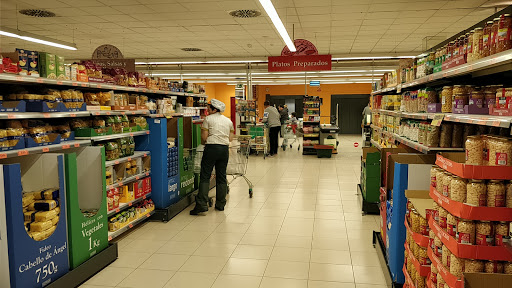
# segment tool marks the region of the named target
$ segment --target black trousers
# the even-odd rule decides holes
[[[270,130],[269,134],[270,148],[270,152],[268,152],[272,155],[277,154],[278,150],[279,134],[281,130],[281,126],[276,126],[278,127],[271,127]]]
[[[215,166],[216,174],[216,200],[215,207],[223,209],[226,203],[227,183],[226,171],[229,158],[229,146],[225,145],[211,144],[206,144],[201,163],[200,180],[198,193],[196,197],[196,208],[202,211],[208,210],[208,195],[210,188],[210,179],[213,168]]]

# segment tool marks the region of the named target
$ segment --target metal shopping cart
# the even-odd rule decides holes
[[[253,195],[253,189],[254,185],[246,176],[248,162],[251,146],[252,140],[250,136],[238,136],[238,144],[230,145],[229,150],[229,160],[227,168],[226,174],[233,177],[232,181],[228,181],[228,194],[229,192],[229,185],[233,183],[236,179],[241,178],[245,180],[249,187],[249,195],[251,199]]]
[[[290,145],[290,149],[293,148],[293,144],[297,141],[296,132],[297,134],[297,124],[293,124],[291,121],[287,121],[287,123],[285,127],[283,127],[283,135],[284,141],[283,139],[282,148],[284,152],[289,144]],[[300,143],[299,141],[298,149],[300,152]]]
[[[251,149],[255,151],[258,156],[259,152],[263,152],[264,158],[264,160],[268,152],[268,129],[263,125],[258,125],[254,126],[252,125],[247,127],[249,127],[249,135],[251,136],[250,147]]]

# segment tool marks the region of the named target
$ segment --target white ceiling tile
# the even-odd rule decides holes
[[[150,13],[154,13],[155,11],[148,7],[144,5],[125,5],[121,6],[114,6],[113,8],[127,14],[132,14],[139,13],[137,14]]]
[[[136,19],[128,15],[124,14],[117,14],[115,15],[103,15],[99,17],[101,18],[115,23],[117,22],[121,22],[136,21]]]
[[[108,6],[104,6],[100,8],[96,7],[80,7],[80,11],[81,10],[89,14],[97,16],[103,15],[107,15],[124,14],[118,10],[112,8]],[[86,2],[88,1],[84,1],[82,2]]]

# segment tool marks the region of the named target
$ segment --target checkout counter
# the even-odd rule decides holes
[[[338,143],[337,136],[339,132],[339,128],[335,125],[329,124],[321,124],[320,127],[320,145],[330,145],[334,147],[332,154],[337,154],[337,149]]]

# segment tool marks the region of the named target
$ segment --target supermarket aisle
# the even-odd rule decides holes
[[[200,288],[204,287],[225,288],[235,287],[254,288],[283,288],[287,287],[300,288],[384,288],[384,279],[371,239],[371,231],[378,228],[377,216],[362,216],[355,192],[360,170],[360,148],[353,148],[353,142],[360,142],[360,136],[345,136],[340,139],[339,154],[330,159],[318,159],[312,156],[302,156],[296,149],[284,152],[280,151],[277,157],[265,160],[261,157],[251,156],[248,176],[256,185],[253,199],[249,199],[246,182],[238,181],[232,185],[225,212],[210,211],[207,216],[200,217],[188,216],[191,207],[167,223],[147,223],[120,241],[120,258],[81,287],[133,287]]]

